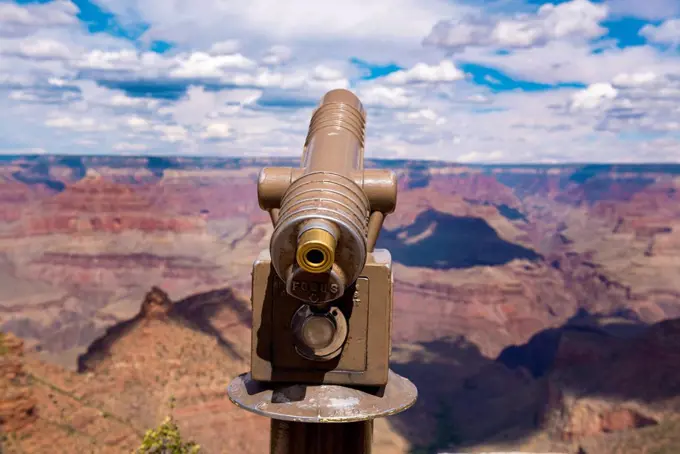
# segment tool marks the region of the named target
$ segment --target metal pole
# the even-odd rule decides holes
[[[271,424],[271,454],[371,454],[371,450],[373,430],[373,420],[344,423],[307,423],[295,422],[272,419]]]

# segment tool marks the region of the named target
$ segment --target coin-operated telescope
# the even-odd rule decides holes
[[[349,435],[344,431],[315,425],[282,427],[283,421],[310,422],[361,422],[359,432],[370,435],[370,421],[377,417],[394,414],[411,406],[416,398],[415,387],[407,380],[390,371],[393,277],[390,251],[374,248],[385,217],[395,210],[397,195],[397,180],[392,170],[364,169],[364,139],[366,114],[360,100],[348,90],[333,90],[326,94],[312,116],[305,144],[300,168],[264,168],[259,175],[258,196],[260,207],[269,212],[274,228],[269,249],[262,251],[252,267],[252,305],[253,313],[251,371],[233,381],[229,390],[231,399],[241,407],[273,418],[272,452],[283,453],[281,446],[292,446],[290,436],[309,437],[312,430],[325,432],[324,439],[337,441],[314,451],[307,442],[304,450],[289,448],[284,452],[365,453],[370,447],[361,436],[363,448],[350,448],[338,439]]]

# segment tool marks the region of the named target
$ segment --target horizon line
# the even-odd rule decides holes
[[[27,153],[23,154],[10,153],[4,154],[0,152],[0,162],[12,159],[23,158],[103,158],[126,159],[146,159],[150,158],[179,159],[248,160],[293,160],[300,159],[299,155],[269,156],[229,155],[168,154],[81,154],[59,153]],[[501,162],[495,163],[473,162],[460,162],[453,160],[418,158],[391,158],[369,157],[365,161],[392,162],[418,162],[441,163],[453,166],[468,167],[491,167],[514,166],[571,167],[594,166],[673,166],[680,165],[680,161],[674,162],[657,162],[651,161],[629,162],[616,161],[568,162]]]

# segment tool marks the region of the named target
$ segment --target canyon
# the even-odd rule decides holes
[[[382,453],[473,451],[499,446],[530,450],[559,449],[568,452],[644,452],[680,442],[657,433],[671,430],[680,411],[675,402],[674,341],[680,334],[680,211],[677,166],[472,166],[411,161],[367,162],[367,167],[389,167],[399,176],[398,209],[387,218],[377,246],[389,249],[395,263],[393,369],[414,381],[421,391],[417,405],[406,413],[378,422],[375,449]],[[260,452],[267,448],[252,441],[268,427],[265,421],[236,410],[223,393],[228,380],[247,369],[250,344],[250,273],[253,260],[268,244],[272,229],[268,215],[259,209],[255,189],[260,167],[297,164],[286,159],[141,158],[40,156],[5,159],[0,168],[0,329],[8,335],[12,368],[25,378],[6,384],[20,399],[6,398],[8,444],[22,452],[36,452],[64,436],[78,444],[78,452],[131,452],[145,430],[156,425],[172,410],[184,435],[198,441],[206,452]],[[653,386],[660,394],[648,395],[646,381],[650,370],[657,374]],[[624,451],[626,442],[642,450]]]

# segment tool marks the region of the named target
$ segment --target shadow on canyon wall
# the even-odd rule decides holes
[[[235,313],[237,322],[250,326],[252,322],[252,315],[247,303],[234,294],[230,288],[225,288],[192,295],[173,304],[169,299],[167,294],[157,287],[153,287],[147,296],[138,314],[131,319],[117,323],[106,330],[106,332],[89,345],[88,350],[77,358],[77,370],[82,373],[89,369],[96,362],[110,353],[110,349],[114,344],[146,319],[150,318],[149,313],[153,312],[161,313],[170,320],[215,337],[219,345],[234,359],[244,359],[235,346],[221,335],[220,330],[214,325],[212,320],[219,318],[219,312],[225,309]]]
[[[620,401],[634,401],[652,405],[680,395],[680,371],[677,367],[680,347],[680,319],[663,321],[653,325],[644,325],[634,320],[620,319],[604,323],[582,310],[560,327],[539,332],[525,345],[507,347],[496,359],[485,357],[476,345],[461,337],[452,337],[424,343],[403,362],[392,362],[392,369],[411,380],[418,386],[419,396],[416,406],[403,413],[390,418],[393,427],[410,442],[414,454],[433,454],[453,449],[461,452],[476,446],[507,441],[518,441],[542,429],[549,398],[548,383],[566,394]],[[647,420],[645,424],[656,424],[657,420]],[[395,348],[395,353],[400,356],[399,348]]]
[[[412,224],[395,230],[383,230],[378,240],[377,247],[389,249],[394,261],[410,266],[438,269],[456,269],[477,266],[490,266],[503,265],[515,259],[539,260],[540,256],[532,250],[503,240],[485,220],[480,218],[456,216],[432,210],[427,210],[419,215]]]

